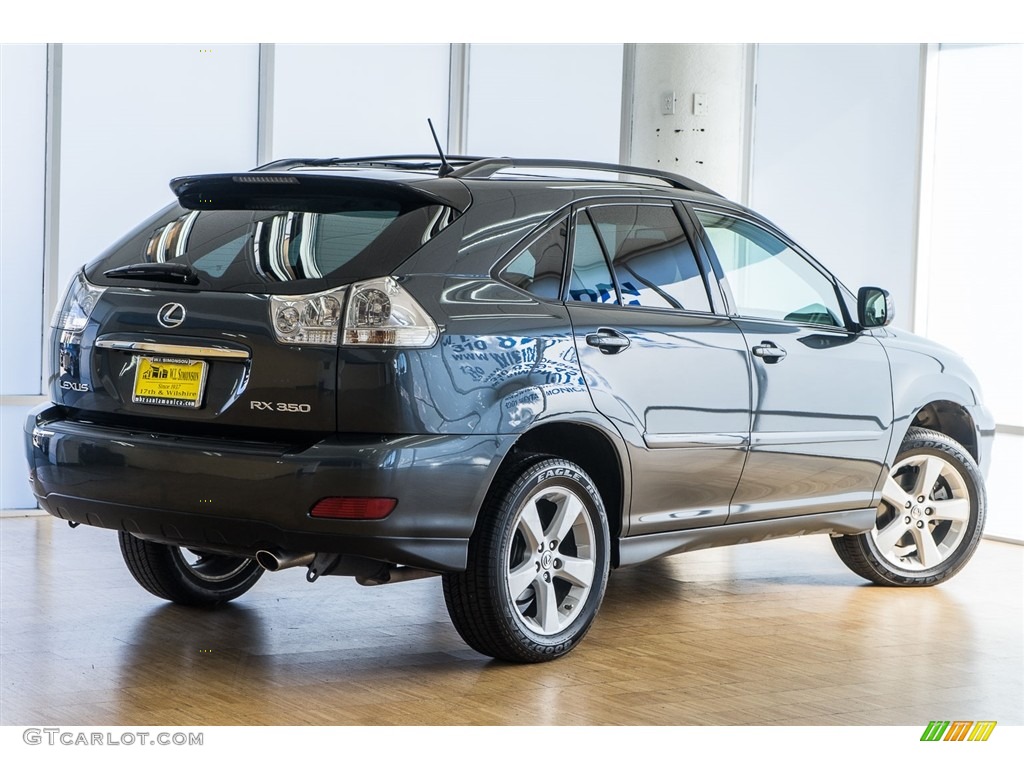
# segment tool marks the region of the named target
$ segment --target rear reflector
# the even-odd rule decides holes
[[[393,510],[397,504],[397,499],[373,497],[328,497],[316,503],[310,513],[311,517],[363,520],[378,520],[387,517]]]

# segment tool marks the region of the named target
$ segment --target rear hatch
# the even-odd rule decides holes
[[[407,185],[383,181],[277,174],[192,177],[171,182],[180,201],[144,223],[75,276],[53,321],[53,401],[75,409],[79,417],[105,423],[218,436],[226,430],[265,430],[325,433],[337,430],[338,340],[348,285],[358,281],[388,275],[458,214],[438,196]]]

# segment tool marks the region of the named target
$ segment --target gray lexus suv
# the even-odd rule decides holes
[[[694,549],[810,533],[827,534],[843,562],[861,578],[885,585],[930,587],[962,569],[979,543],[985,515],[984,473],[995,430],[973,374],[955,353],[890,325],[894,313],[887,292],[870,286],[853,293],[784,233],[757,214],[686,178],[647,169],[553,159],[387,157],[280,160],[247,172],[177,178],[170,183],[177,201],[141,224],[75,275],[52,321],[50,403],[33,411],[24,429],[32,486],[41,506],[59,519],[116,530],[126,565],[140,585],[161,598],[188,605],[217,605],[243,595],[265,571],[305,567],[308,579],[345,574],[368,586],[439,575],[452,622],[470,647],[495,658],[531,662],[558,658],[579,643],[596,617],[611,570]]]

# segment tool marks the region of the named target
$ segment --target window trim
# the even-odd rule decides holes
[[[743,211],[738,211],[722,206],[702,202],[698,204],[684,204],[710,260],[729,316],[733,318],[783,324],[789,326],[803,326],[849,333],[857,333],[858,327],[851,317],[849,308],[841,293],[839,280],[812,256],[769,222]],[[743,314],[738,311],[731,289],[717,254],[697,213],[699,212],[728,216],[761,229],[779,240],[820,274],[831,285],[836,303],[842,316],[842,325],[837,325],[790,321],[778,318],[767,318]]]

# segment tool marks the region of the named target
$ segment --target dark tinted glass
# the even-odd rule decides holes
[[[586,213],[577,215],[573,253],[573,263],[569,291],[569,300],[575,301],[614,304],[618,302],[613,280],[599,241]]]
[[[500,275],[504,280],[540,298],[555,300],[560,298],[561,283],[564,264],[567,232],[567,220],[563,220],[537,238],[507,265]]]
[[[593,207],[589,211],[607,249],[613,254],[612,263],[625,305],[710,311],[710,303],[694,253],[673,208],[667,206],[641,205],[610,205]]]
[[[337,196],[317,206],[317,210],[217,210],[189,211],[175,205],[149,220],[87,267],[89,280],[105,286],[119,281],[102,276],[106,270],[131,264],[164,262],[191,265],[199,275],[199,289],[286,294],[315,292],[357,280],[389,274],[439,231],[450,219],[450,209],[435,205],[419,205],[383,198]],[[133,286],[146,283],[140,280],[133,280]]]

